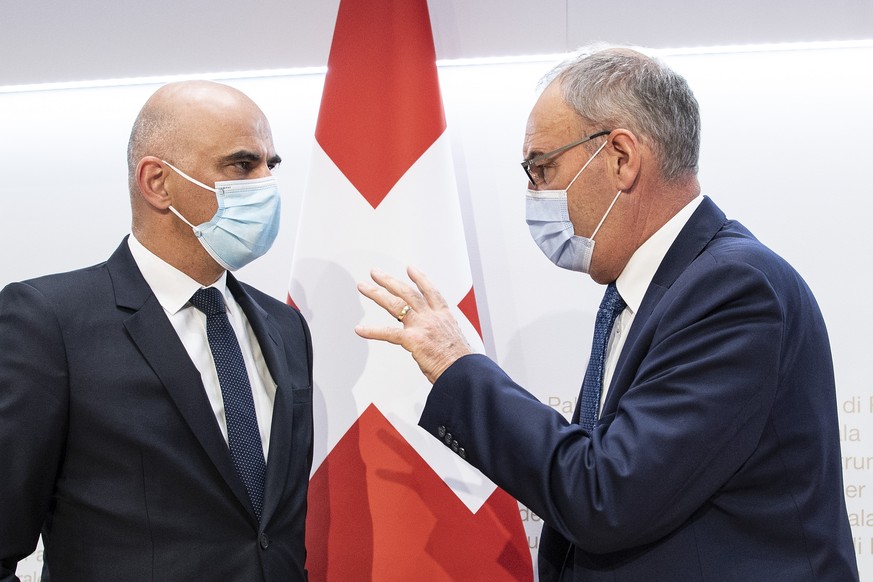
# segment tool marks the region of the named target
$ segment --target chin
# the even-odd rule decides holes
[[[617,279],[618,274],[614,274],[605,269],[600,268],[593,264],[589,270],[589,275],[592,280],[597,283],[603,285],[609,284]]]

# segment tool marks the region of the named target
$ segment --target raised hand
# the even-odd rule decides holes
[[[355,326],[355,332],[363,338],[384,341],[401,346],[410,352],[424,374],[432,384],[457,359],[473,352],[440,292],[421,271],[410,266],[406,271],[416,288],[377,269],[371,270],[371,276],[376,285],[362,282],[357,285],[359,292],[383,308],[403,324],[399,327]]]

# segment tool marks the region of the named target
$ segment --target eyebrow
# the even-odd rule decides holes
[[[547,148],[540,144],[531,147],[523,161],[530,161],[539,157],[555,149],[551,147]]]
[[[540,150],[534,149],[529,152],[527,156],[523,158],[523,161],[528,162],[538,157],[544,153],[545,153],[545,150],[539,149]]]
[[[253,162],[258,163],[262,158],[258,153],[246,150],[239,150],[221,158],[222,163],[228,162],[230,163],[244,161]],[[282,160],[280,156],[274,154],[267,161],[268,164],[279,165]]]

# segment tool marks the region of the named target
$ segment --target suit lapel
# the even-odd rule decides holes
[[[112,280],[118,306],[133,312],[124,324],[133,342],[162,383],[199,442],[222,476],[254,520],[255,518],[247,492],[233,465],[226,442],[221,433],[202,383],[200,373],[192,362],[160,304],[143,278],[130,253],[125,239],[106,264]]]
[[[243,310],[256,337],[273,380],[277,386],[274,400],[269,453],[267,464],[264,502],[261,521],[265,524],[275,511],[282,496],[290,463],[290,445],[292,434],[292,390],[284,343],[275,322],[232,275],[228,272],[227,285],[235,299]]]
[[[663,296],[681,274],[700,254],[726,223],[726,216],[707,196],[694,212],[669,249],[657,270],[644,296],[616,365],[616,372],[612,378],[606,402],[604,404],[604,411],[613,411],[617,405],[618,400],[627,388],[627,382],[619,383],[619,379],[626,377],[623,371],[632,348],[646,322]]]

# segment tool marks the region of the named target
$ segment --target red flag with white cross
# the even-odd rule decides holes
[[[426,0],[341,0],[332,44],[293,259],[288,301],[299,307],[311,326],[315,358],[315,446],[307,525],[307,565],[312,581],[378,580],[383,581],[533,580],[531,557],[516,501],[416,424],[430,387],[409,354],[396,346],[362,340],[353,331],[355,324],[390,325],[390,316],[357,293],[355,282],[368,280],[371,267],[399,274],[410,264],[425,270],[452,306],[472,345],[482,347],[481,332],[435,59],[435,53]]]

